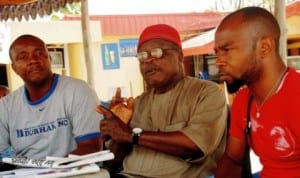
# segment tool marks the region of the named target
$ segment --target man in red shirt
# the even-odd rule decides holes
[[[277,178],[287,177],[292,178],[300,176],[300,131],[299,127],[300,119],[300,113],[298,104],[300,100],[300,74],[293,69],[286,66],[279,54],[279,47],[280,29],[276,20],[272,14],[263,8],[257,7],[247,7],[238,10],[225,17],[217,29],[215,36],[215,50],[218,58],[216,64],[219,69],[220,78],[227,83],[229,92],[234,92],[238,91],[231,108],[231,119],[229,135],[227,142],[226,150],[218,166],[216,174],[216,178],[234,178],[243,177],[241,170],[243,162],[246,143],[245,130],[247,124],[250,128],[249,136],[247,136],[249,145],[259,157],[263,167],[260,177],[265,178]],[[249,106],[249,122],[247,123],[247,106]],[[247,86],[239,90],[239,89],[243,85]],[[252,102],[249,98],[253,98]]]

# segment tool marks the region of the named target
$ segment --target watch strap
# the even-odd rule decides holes
[[[132,140],[134,145],[138,145],[139,140],[139,136],[141,135],[137,134],[133,134]]]

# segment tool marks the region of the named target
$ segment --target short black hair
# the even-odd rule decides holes
[[[277,50],[279,49],[279,40],[281,32],[280,31],[280,27],[278,22],[272,13],[265,9],[257,6],[248,6],[250,7],[245,7],[237,10],[231,13],[224,18],[221,23],[225,22],[229,20],[234,17],[239,16],[241,17],[243,22],[247,23],[249,22],[254,24],[254,22],[257,26],[254,26],[254,28],[258,27],[262,27],[262,30],[257,32],[265,35],[268,34],[268,35],[273,37]]]

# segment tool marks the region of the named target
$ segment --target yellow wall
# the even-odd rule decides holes
[[[287,23],[288,35],[295,34],[300,34],[300,16],[292,16],[288,18],[287,17],[286,25]]]
[[[82,44],[78,43],[72,43],[74,44],[69,44],[67,48],[69,56],[69,68],[70,76],[74,77],[75,78],[81,79],[86,81],[87,79],[87,75],[84,58],[84,53]]]
[[[11,66],[11,64],[7,64],[6,67],[7,65],[7,74],[8,82],[8,86],[10,89],[12,91],[18,88],[22,85],[23,81],[22,80],[13,70]]]

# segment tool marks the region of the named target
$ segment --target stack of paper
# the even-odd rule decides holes
[[[109,160],[114,159],[114,154],[108,150],[98,152],[79,156],[77,155],[70,155],[67,157],[62,158],[52,157],[47,157],[44,159],[16,158],[3,158],[2,162],[19,166],[20,167],[31,167],[26,169],[17,169],[10,171],[0,172],[0,178],[20,177],[24,178],[29,176],[30,177],[45,178],[60,177],[64,177],[84,174],[96,172],[100,171],[99,166],[95,163],[97,163]]]

